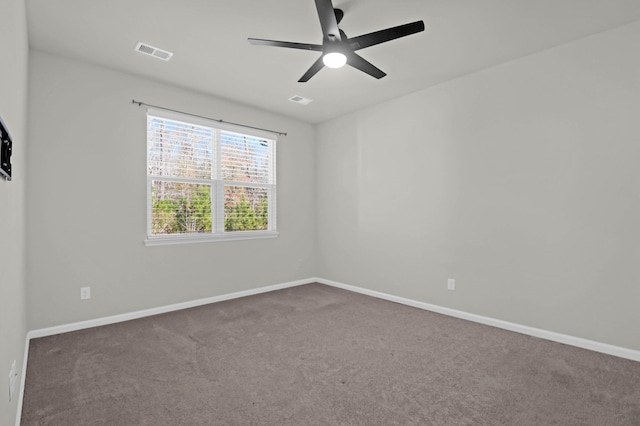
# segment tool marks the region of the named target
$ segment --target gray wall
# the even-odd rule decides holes
[[[28,327],[36,329],[203,298],[316,276],[486,316],[639,350],[640,341],[634,327],[639,323],[639,262],[640,170],[635,166],[640,153],[640,54],[634,43],[640,37],[640,24],[636,23],[477,73],[315,126],[267,112],[84,63],[32,50],[29,62],[29,130],[27,194]],[[131,105],[131,98],[200,114],[290,132],[278,144],[278,225],[281,236],[276,239],[151,247],[145,247],[145,109]],[[18,205],[5,232],[22,248],[22,187],[19,181],[0,187],[0,195]],[[21,251],[2,253],[13,257],[11,301],[24,292]],[[26,133],[20,123],[23,100],[2,115],[17,115],[14,136]],[[24,69],[3,90],[23,92]],[[25,314],[21,303],[11,304],[8,316],[13,320]],[[92,286],[92,300],[79,301],[79,287]],[[8,359],[19,358],[21,341],[9,345]],[[10,333],[16,341],[24,338],[24,323]],[[446,278],[457,278],[457,291],[446,291]],[[9,46],[20,60],[26,42]],[[25,169],[18,153],[16,170]]]
[[[161,306],[307,278],[315,275],[315,127],[267,112],[83,63],[32,50],[30,58],[29,115],[30,134],[28,204],[28,281],[29,329],[35,329]],[[131,105],[132,99],[234,122],[289,132],[288,136],[279,138],[277,150],[278,222],[279,238],[271,239],[147,247],[143,245],[146,229],[146,109]],[[81,302],[78,291],[83,286],[91,286],[92,299]]]
[[[483,71],[321,124],[317,132],[319,277],[481,315],[639,350],[640,252],[640,49],[640,23],[635,23]],[[457,291],[447,291],[446,278],[457,279]]]
[[[15,422],[20,379],[16,383],[16,398],[10,404],[7,381],[11,363],[15,360],[20,373],[22,368],[26,330],[26,315],[25,296],[26,292],[25,263],[25,191],[27,135],[26,131],[28,50],[24,1],[20,0],[0,0],[0,9],[2,17],[0,28],[0,50],[2,57],[2,64],[0,68],[0,115],[8,127],[14,142],[13,167],[13,180],[9,183],[0,177],[0,355],[0,424],[9,425]]]

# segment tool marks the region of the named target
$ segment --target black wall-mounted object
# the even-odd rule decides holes
[[[4,177],[7,181],[11,181],[12,172],[11,167],[12,140],[6,126],[1,117],[0,118],[0,175]]]

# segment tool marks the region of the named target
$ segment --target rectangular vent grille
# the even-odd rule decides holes
[[[152,56],[156,58],[161,59],[167,61],[173,56],[173,53],[157,48],[141,42],[138,42],[135,48],[135,50],[141,53]]]
[[[313,100],[311,99],[305,98],[301,96],[297,95],[295,95],[288,99],[291,101],[302,105],[306,105],[310,104]]]

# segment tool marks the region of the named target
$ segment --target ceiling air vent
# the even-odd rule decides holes
[[[136,51],[147,55],[153,56],[153,57],[167,61],[173,56],[173,53],[157,48],[141,42],[138,42],[135,48]]]
[[[294,96],[288,99],[295,103],[301,104],[302,105],[306,105],[310,104],[313,100],[311,99],[305,98],[301,96],[297,95]]]

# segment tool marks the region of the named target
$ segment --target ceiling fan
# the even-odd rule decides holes
[[[316,60],[298,82],[306,82],[324,67],[338,68],[347,64],[378,79],[385,77],[385,73],[354,52],[358,50],[423,31],[425,27],[423,21],[418,21],[362,35],[357,37],[349,38],[338,26],[345,13],[340,9],[334,9],[331,0],[315,0],[317,10],[323,34],[322,45],[271,40],[251,38],[247,39],[251,44],[290,48],[296,49],[318,51],[322,52],[322,56]]]

